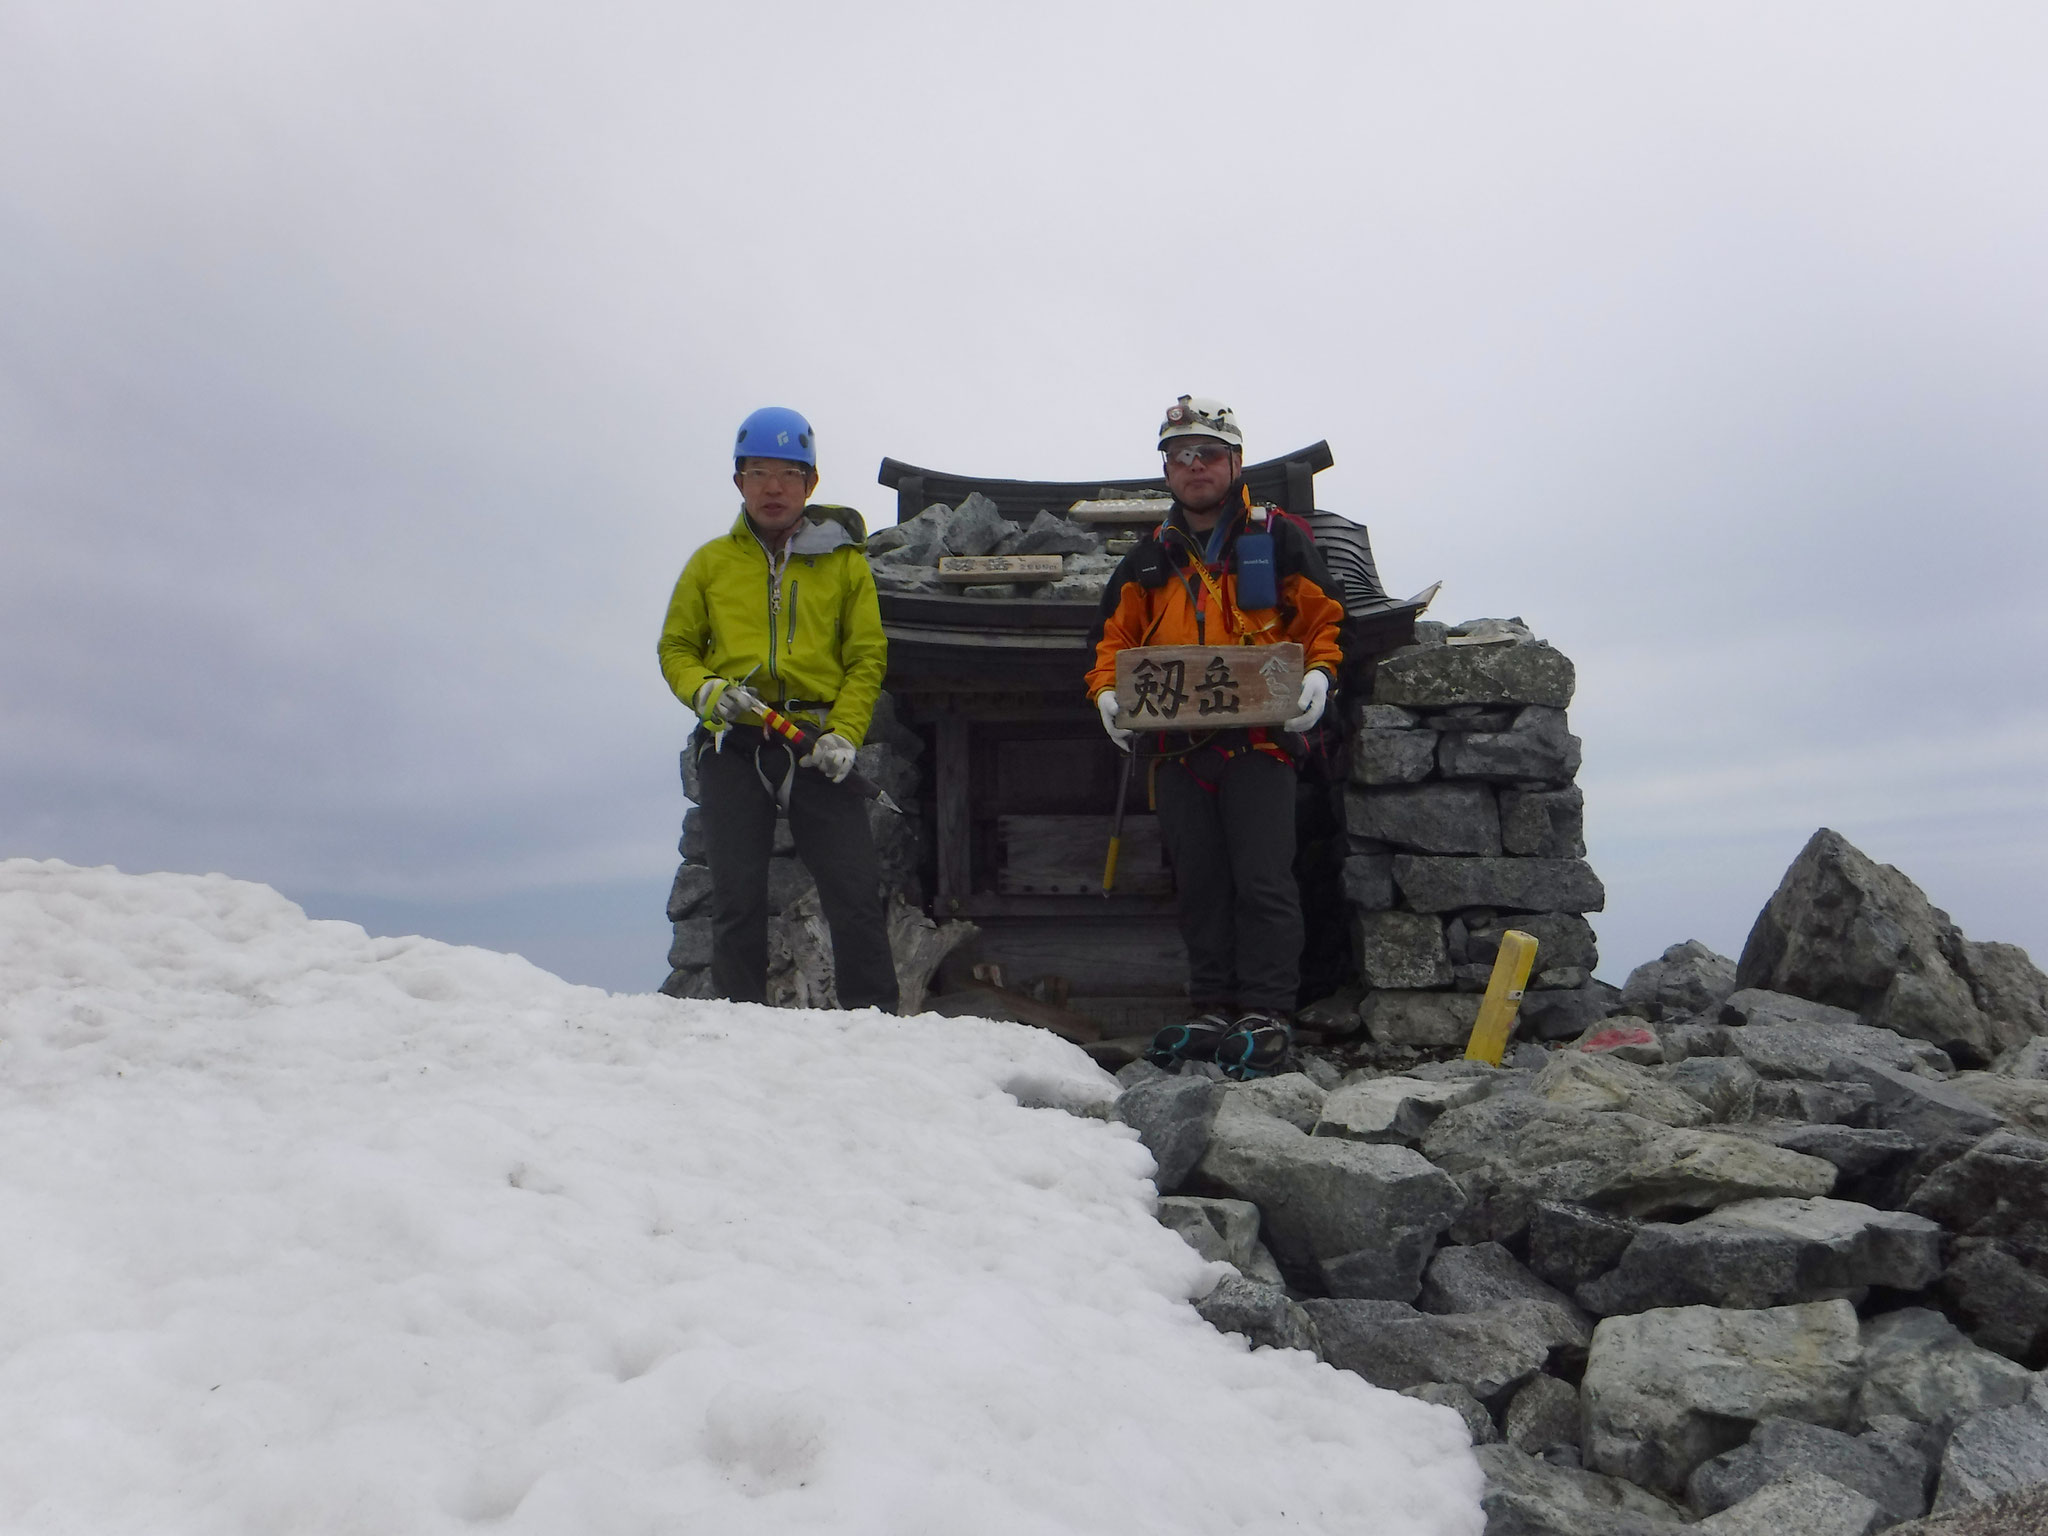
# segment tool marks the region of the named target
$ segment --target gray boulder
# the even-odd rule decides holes
[[[1788,993],[1856,1011],[1873,1024],[1934,1043],[1965,1064],[1984,1065],[2034,1034],[2025,1018],[1998,1018],[1984,1012],[1956,962],[1968,963],[1963,936],[1908,878],[1892,867],[1876,864],[1832,830],[1817,831],[1789,868],[1751,931],[1737,969],[1740,985]]]
[[[1435,770],[1437,734],[1432,731],[1362,729],[1354,735],[1350,745],[1350,774],[1355,785],[1384,786],[1418,784],[1430,778]],[[1347,797],[1347,812],[1354,802]]]
[[[2048,1036],[2048,976],[2033,964],[2026,950],[2013,944],[1963,940],[1956,968],[1968,982],[1980,1010],[2009,1029],[2022,1029],[2033,1038]]]
[[[1537,965],[1541,968],[1577,968],[1591,971],[1599,965],[1599,954],[1593,930],[1584,917],[1567,913],[1529,913],[1495,918],[1489,922],[1468,924],[1461,960],[1491,968],[1496,959],[1503,935],[1511,929],[1527,933],[1538,941]]]
[[[1927,1143],[1954,1136],[1982,1137],[2001,1125],[2001,1118],[1948,1082],[1936,1081],[1876,1064],[1849,1063],[1850,1077],[1874,1089],[1874,1102],[1862,1118],[1870,1126],[1901,1131]]]
[[[1577,1037],[1595,1023],[1617,1013],[1619,989],[1595,979],[1569,991],[1531,990],[1525,995],[1520,1012],[1518,1030],[1543,1041]]]
[[[1352,907],[1369,910],[1392,908],[1395,899],[1392,873],[1393,856],[1385,853],[1353,853],[1344,858],[1342,880],[1345,901]]]
[[[1407,852],[1499,856],[1502,844],[1498,806],[1493,790],[1483,784],[1430,783],[1361,790],[1353,787],[1345,796],[1345,826],[1349,836],[1374,840]]]
[[[2002,1130],[1985,1137],[1960,1156],[1938,1168],[1921,1183],[1907,1202],[1907,1210],[1932,1218],[1958,1236],[2003,1238],[2034,1252],[2048,1251],[2048,1141]]]
[[[1764,1308],[1845,1297],[1858,1302],[1872,1285],[1919,1291],[1939,1276],[1941,1231],[1934,1222],[1910,1215],[1832,1199],[1755,1199],[1732,1204],[1683,1225],[1652,1223],[1641,1228],[1613,1271],[1578,1288],[1579,1301],[1595,1313],[1612,1314],[1689,1305]]]
[[[1892,1536],[2039,1536],[2048,1531],[2048,1483],[1959,1507],[1955,1510],[1892,1528]]]
[[[1765,1077],[1836,1082],[1854,1077],[1848,1063],[1873,1064],[1935,1080],[1948,1077],[1953,1067],[1945,1054],[1922,1042],[1908,1040],[1889,1032],[1858,1024],[1851,1015],[1837,1022],[1794,1020],[1756,1011],[1751,1019],[1727,1030],[1727,1047]],[[1723,1004],[1722,1019],[1732,1026],[1740,1019],[1732,1004]]]
[[[1579,1447],[1581,1411],[1578,1388],[1554,1376],[1538,1374],[1516,1391],[1502,1416],[1502,1438],[1520,1450],[1535,1455],[1562,1447]]]
[[[1532,1207],[1527,1225],[1531,1272],[1567,1293],[1614,1268],[1640,1228],[1642,1223],[1579,1204],[1539,1200]]]
[[[1253,1202],[1263,1214],[1266,1241],[1285,1270],[1314,1276],[1332,1296],[1408,1299],[1417,1294],[1426,1262],[1463,1203],[1457,1184],[1412,1149],[1309,1136],[1285,1121],[1252,1115],[1218,1116],[1196,1174],[1207,1191]]]
[[[1424,989],[1448,985],[1453,977],[1446,951],[1442,919],[1426,914],[1395,910],[1357,912],[1353,921],[1354,947],[1360,980],[1370,989]]]
[[[1400,1389],[1400,1395],[1452,1409],[1463,1421],[1474,1446],[1497,1442],[1502,1437],[1486,1407],[1466,1388],[1455,1383],[1432,1382]]]
[[[1478,994],[1402,989],[1383,989],[1370,993],[1360,1007],[1365,1029],[1376,1044],[1406,1046],[1462,1046],[1469,1038],[1483,998]]]
[[[1767,1127],[1767,1139],[1781,1148],[1828,1161],[1838,1169],[1842,1183],[1889,1170],[1919,1149],[1919,1141],[1901,1132],[1839,1125],[1792,1124]]]
[[[1975,1343],[2030,1367],[2048,1366],[2048,1254],[2037,1254],[1996,1238],[1962,1238],[1954,1241],[1952,1261],[1940,1280],[1941,1294]]]
[[[1157,1214],[1160,1223],[1178,1234],[1206,1260],[1229,1263],[1243,1271],[1249,1270],[1257,1243],[1260,1217],[1257,1208],[1245,1201],[1179,1196],[1160,1199]]]
[[[2020,1079],[2048,1081],[2048,1037],[2038,1037],[2004,1054],[1995,1063],[1994,1070],[2004,1075]]]
[[[976,491],[962,501],[947,521],[940,551],[942,555],[981,556],[1006,552],[1021,534],[1017,525],[1005,517],[993,501]]]
[[[1470,906],[1575,913],[1602,910],[1605,889],[1584,860],[1396,855],[1393,861],[1394,882],[1413,910],[1446,913]]]
[[[1596,1328],[1582,1385],[1586,1459],[1589,1467],[1675,1495],[1698,1465],[1746,1441],[1753,1426],[1769,1417],[1788,1417],[1840,1428],[1850,1420],[1861,1352],[1854,1308],[1845,1300],[1749,1311],[1689,1306],[1605,1319]]]
[[[1755,1070],[1739,1058],[1691,1057],[1675,1061],[1663,1069],[1664,1081],[1705,1108],[1712,1122],[1748,1122],[1755,1114],[1760,1079]]]
[[[1042,509],[1023,531],[1010,552],[1021,555],[1048,554],[1074,555],[1095,553],[1102,548],[1102,539],[1089,529]]]
[[[1505,789],[1500,793],[1500,818],[1503,850],[1510,855],[1573,859],[1585,857],[1583,793],[1576,785],[1558,790],[1529,791]]]
[[[710,917],[706,914],[673,924],[672,943],[667,956],[668,965],[675,970],[692,969],[709,966],[712,958],[712,930]]]
[[[1642,964],[1631,971],[1622,988],[1622,1004],[1629,1010],[1653,1021],[1708,1013],[1719,1006],[1735,989],[1735,962],[1694,939],[1667,948],[1659,959]]]
[[[1696,1099],[1664,1081],[1644,1067],[1621,1059],[1611,1053],[1589,1054],[1575,1050],[1556,1051],[1532,1083],[1530,1091],[1549,1102],[1564,1107],[1596,1111],[1622,1111],[1669,1126],[1697,1126],[1710,1121],[1709,1111]]]
[[[2015,1405],[2025,1399],[2034,1377],[2025,1368],[1968,1340],[1946,1317],[1929,1309],[1907,1308],[1877,1316],[1862,1325],[1864,1378],[1858,1394],[1857,1415],[1866,1423],[1885,1415],[1947,1430],[1974,1414]]]
[[[1760,1080],[1752,1100],[1752,1114],[1768,1120],[1793,1120],[1815,1125],[1846,1125],[1866,1117],[1877,1098],[1876,1090],[1867,1084],[1850,1082],[1820,1082],[1795,1079],[1789,1080]]]
[[[1579,1348],[1590,1341],[1591,1324],[1576,1304],[1560,1291],[1542,1281],[1497,1243],[1440,1248],[1429,1266],[1416,1304],[1421,1311],[1447,1315],[1488,1311],[1513,1302],[1525,1302],[1557,1309],[1556,1332]]]
[[[2048,1484],[2048,1382],[2036,1381],[2027,1399],[2011,1407],[1979,1413],[1963,1420],[1949,1439],[1942,1461],[1939,1484],[1931,1509],[1937,1514],[2018,1490]]]
[[[1111,1118],[1134,1129],[1157,1163],[1156,1186],[1164,1195],[1180,1189],[1202,1155],[1224,1096],[1218,1084],[1202,1076],[1185,1075],[1156,1077],[1127,1088],[1112,1107]]]
[[[705,866],[684,864],[678,867],[667,903],[667,918],[672,924],[680,922],[693,915],[709,899],[711,888],[710,870]]]
[[[1438,768],[1443,777],[1518,785],[1532,782],[1565,785],[1575,777],[1581,764],[1581,740],[1569,732],[1563,710],[1533,705],[1521,711],[1510,729],[1502,732],[1445,731],[1438,744]]]
[[[1221,1085],[1225,1095],[1219,1118],[1249,1114],[1269,1116],[1283,1121],[1304,1132],[1310,1132],[1317,1124],[1328,1093],[1304,1073],[1296,1071],[1243,1082],[1224,1081]]]
[[[1320,1352],[1314,1324],[1299,1304],[1293,1301],[1282,1287],[1234,1275],[1223,1279],[1207,1297],[1196,1303],[1196,1312],[1220,1332],[1242,1334],[1255,1346]]]
[[[891,565],[934,566],[941,554],[946,531],[953,514],[952,509],[941,504],[934,504],[901,523],[884,527],[869,535],[866,548],[872,563]]]
[[[1674,1506],[1628,1481],[1546,1461],[1507,1444],[1477,1446],[1475,1452],[1486,1480],[1483,1498],[1487,1536],[1676,1536],[1684,1517]]]
[[[1691,1530],[1705,1536],[1783,1536],[1790,1530],[1804,1536],[1870,1536],[1888,1523],[1876,1501],[1824,1475],[1804,1473],[1767,1485],[1738,1504],[1697,1523]]]
[[[1432,1082],[1405,1076],[1364,1079],[1343,1084],[1327,1096],[1312,1134],[1368,1142],[1413,1145],[1444,1111],[1485,1098],[1494,1088],[1484,1077]]]
[[[1373,703],[1431,709],[1464,704],[1540,705],[1563,710],[1569,703],[1576,683],[1572,661],[1545,643],[1457,647],[1417,645],[1399,650],[1380,660],[1373,681]]]
[[[2011,1128],[2038,1137],[2048,1137],[2048,1081],[2022,1079],[1994,1072],[1966,1071],[1953,1078],[1949,1085],[2006,1122]]]
[[[1704,1462],[1687,1480],[1686,1501],[1697,1513],[1710,1514],[1743,1502],[1771,1484],[1809,1475],[1823,1476],[1874,1501],[1888,1525],[1926,1514],[1932,1469],[1924,1452],[1907,1434],[1867,1432],[1861,1436],[1781,1417],[1761,1421],[1745,1445]]]
[[[1528,1225],[1531,1210],[1538,1200],[1564,1200],[1596,1205],[1622,1214],[1646,1217],[1707,1210],[1742,1199],[1776,1196],[1805,1197],[1829,1193],[1836,1177],[1830,1164],[1729,1134],[1665,1126],[1625,1112],[1596,1112],[1550,1104],[1530,1093],[1510,1092],[1444,1113],[1423,1139],[1422,1153],[1456,1179],[1468,1202],[1453,1233],[1458,1242],[1513,1241]]]
[[[1495,1412],[1504,1406],[1517,1388],[1540,1371],[1555,1349],[1577,1347],[1584,1335],[1561,1330],[1558,1311],[1537,1303],[1513,1302],[1485,1312],[1442,1315],[1424,1313],[1400,1302],[1347,1299],[1311,1299],[1302,1304],[1316,1325],[1325,1360],[1392,1391],[1433,1381],[1460,1384]]]

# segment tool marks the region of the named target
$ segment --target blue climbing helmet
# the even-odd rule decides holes
[[[816,460],[814,436],[811,426],[800,413],[786,407],[764,407],[753,412],[742,422],[735,441],[734,456],[736,466],[747,457],[774,458],[795,461],[815,470]]]

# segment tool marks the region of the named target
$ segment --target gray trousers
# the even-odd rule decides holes
[[[765,739],[759,727],[733,726],[722,752],[703,747],[697,761],[712,886],[712,983],[717,995],[739,1002],[766,1002],[768,876],[778,806],[761,777],[778,784],[794,762],[789,748],[778,739]],[[799,857],[817,883],[822,911],[831,932],[837,993],[842,1007],[897,1011],[900,997],[881,894],[879,864],[862,796],[810,769],[795,770],[787,813]]]
[[[1160,829],[1175,874],[1180,929],[1189,954],[1191,1006],[1195,1012],[1265,1009],[1290,1017],[1297,1004],[1304,927],[1294,873],[1296,769],[1268,752],[1247,750],[1226,758],[1212,747],[1160,763],[1154,788]]]

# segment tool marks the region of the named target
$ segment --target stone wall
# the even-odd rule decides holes
[[[1418,623],[1416,643],[1380,661],[1369,702],[1350,703],[1350,764],[1342,811],[1349,848],[1342,885],[1350,912],[1364,1026],[1381,1046],[1431,1047],[1461,1045],[1469,1034],[1504,933],[1516,928],[1537,938],[1539,949],[1523,1014],[1523,1030],[1547,1038],[1574,1035],[1613,1004],[1614,990],[1592,980],[1599,953],[1586,914],[1602,909],[1605,891],[1585,859],[1583,797],[1576,783],[1582,744],[1567,728],[1576,675],[1571,661],[1516,620],[1479,620],[1453,626]]]

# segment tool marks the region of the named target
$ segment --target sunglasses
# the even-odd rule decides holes
[[[1167,463],[1176,463],[1186,467],[1204,466],[1227,460],[1233,451],[1229,446],[1219,444],[1190,445],[1164,451],[1163,455]]]

